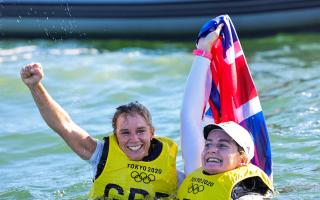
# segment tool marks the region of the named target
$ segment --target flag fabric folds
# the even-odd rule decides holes
[[[251,133],[255,146],[255,154],[251,162],[265,171],[268,176],[272,177],[272,171],[271,148],[267,129],[257,91],[255,86],[243,51],[233,23],[228,15],[221,15],[207,22],[200,30],[197,40],[208,35],[208,34],[216,29],[219,24],[223,23],[224,25],[218,39],[213,45],[211,52],[213,56],[210,64],[212,79],[211,92],[207,108],[204,113],[204,119],[213,121],[215,123],[230,121],[234,121],[244,127]]]

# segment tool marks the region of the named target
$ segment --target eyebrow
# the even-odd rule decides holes
[[[217,141],[222,142],[231,143],[231,141],[227,139],[220,139]]]
[[[140,130],[144,130],[148,128],[146,127],[145,127],[141,126],[143,127],[138,127],[135,129]],[[125,131],[129,131],[129,129],[121,129],[118,131],[122,132]]]
[[[143,126],[141,127],[140,127],[135,128],[139,130],[143,129],[144,130],[148,128]]]
[[[231,141],[227,139],[219,139],[218,142],[222,142],[231,143]],[[206,142],[211,142],[214,140],[210,139],[207,139]]]

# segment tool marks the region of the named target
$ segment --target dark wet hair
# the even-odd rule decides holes
[[[154,129],[153,125],[152,124],[152,118],[150,113],[148,109],[143,105],[137,101],[122,105],[116,108],[116,112],[114,114],[112,121],[112,125],[114,134],[116,133],[117,125],[117,119],[118,119],[120,115],[124,114],[125,116],[137,114],[143,117],[152,130]]]
[[[236,143],[238,152],[241,154],[239,155],[247,155],[244,150],[244,148],[240,146],[240,145]]]

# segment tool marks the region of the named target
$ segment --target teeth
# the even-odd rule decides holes
[[[139,150],[142,146],[143,145],[140,145],[136,146],[128,146],[129,149],[133,151],[135,151]]]
[[[207,162],[215,162],[220,163],[221,161],[219,159],[215,158],[209,158],[208,157]]]

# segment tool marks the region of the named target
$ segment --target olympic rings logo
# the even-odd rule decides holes
[[[131,172],[131,177],[133,178],[135,182],[141,182],[141,181],[146,184],[151,183],[149,182],[155,181],[155,176],[152,174],[148,174],[144,172],[138,173],[140,172],[134,171]]]
[[[203,191],[204,190],[204,186],[203,185],[195,184],[191,183],[191,184],[188,188],[188,193],[191,193],[196,194]]]

